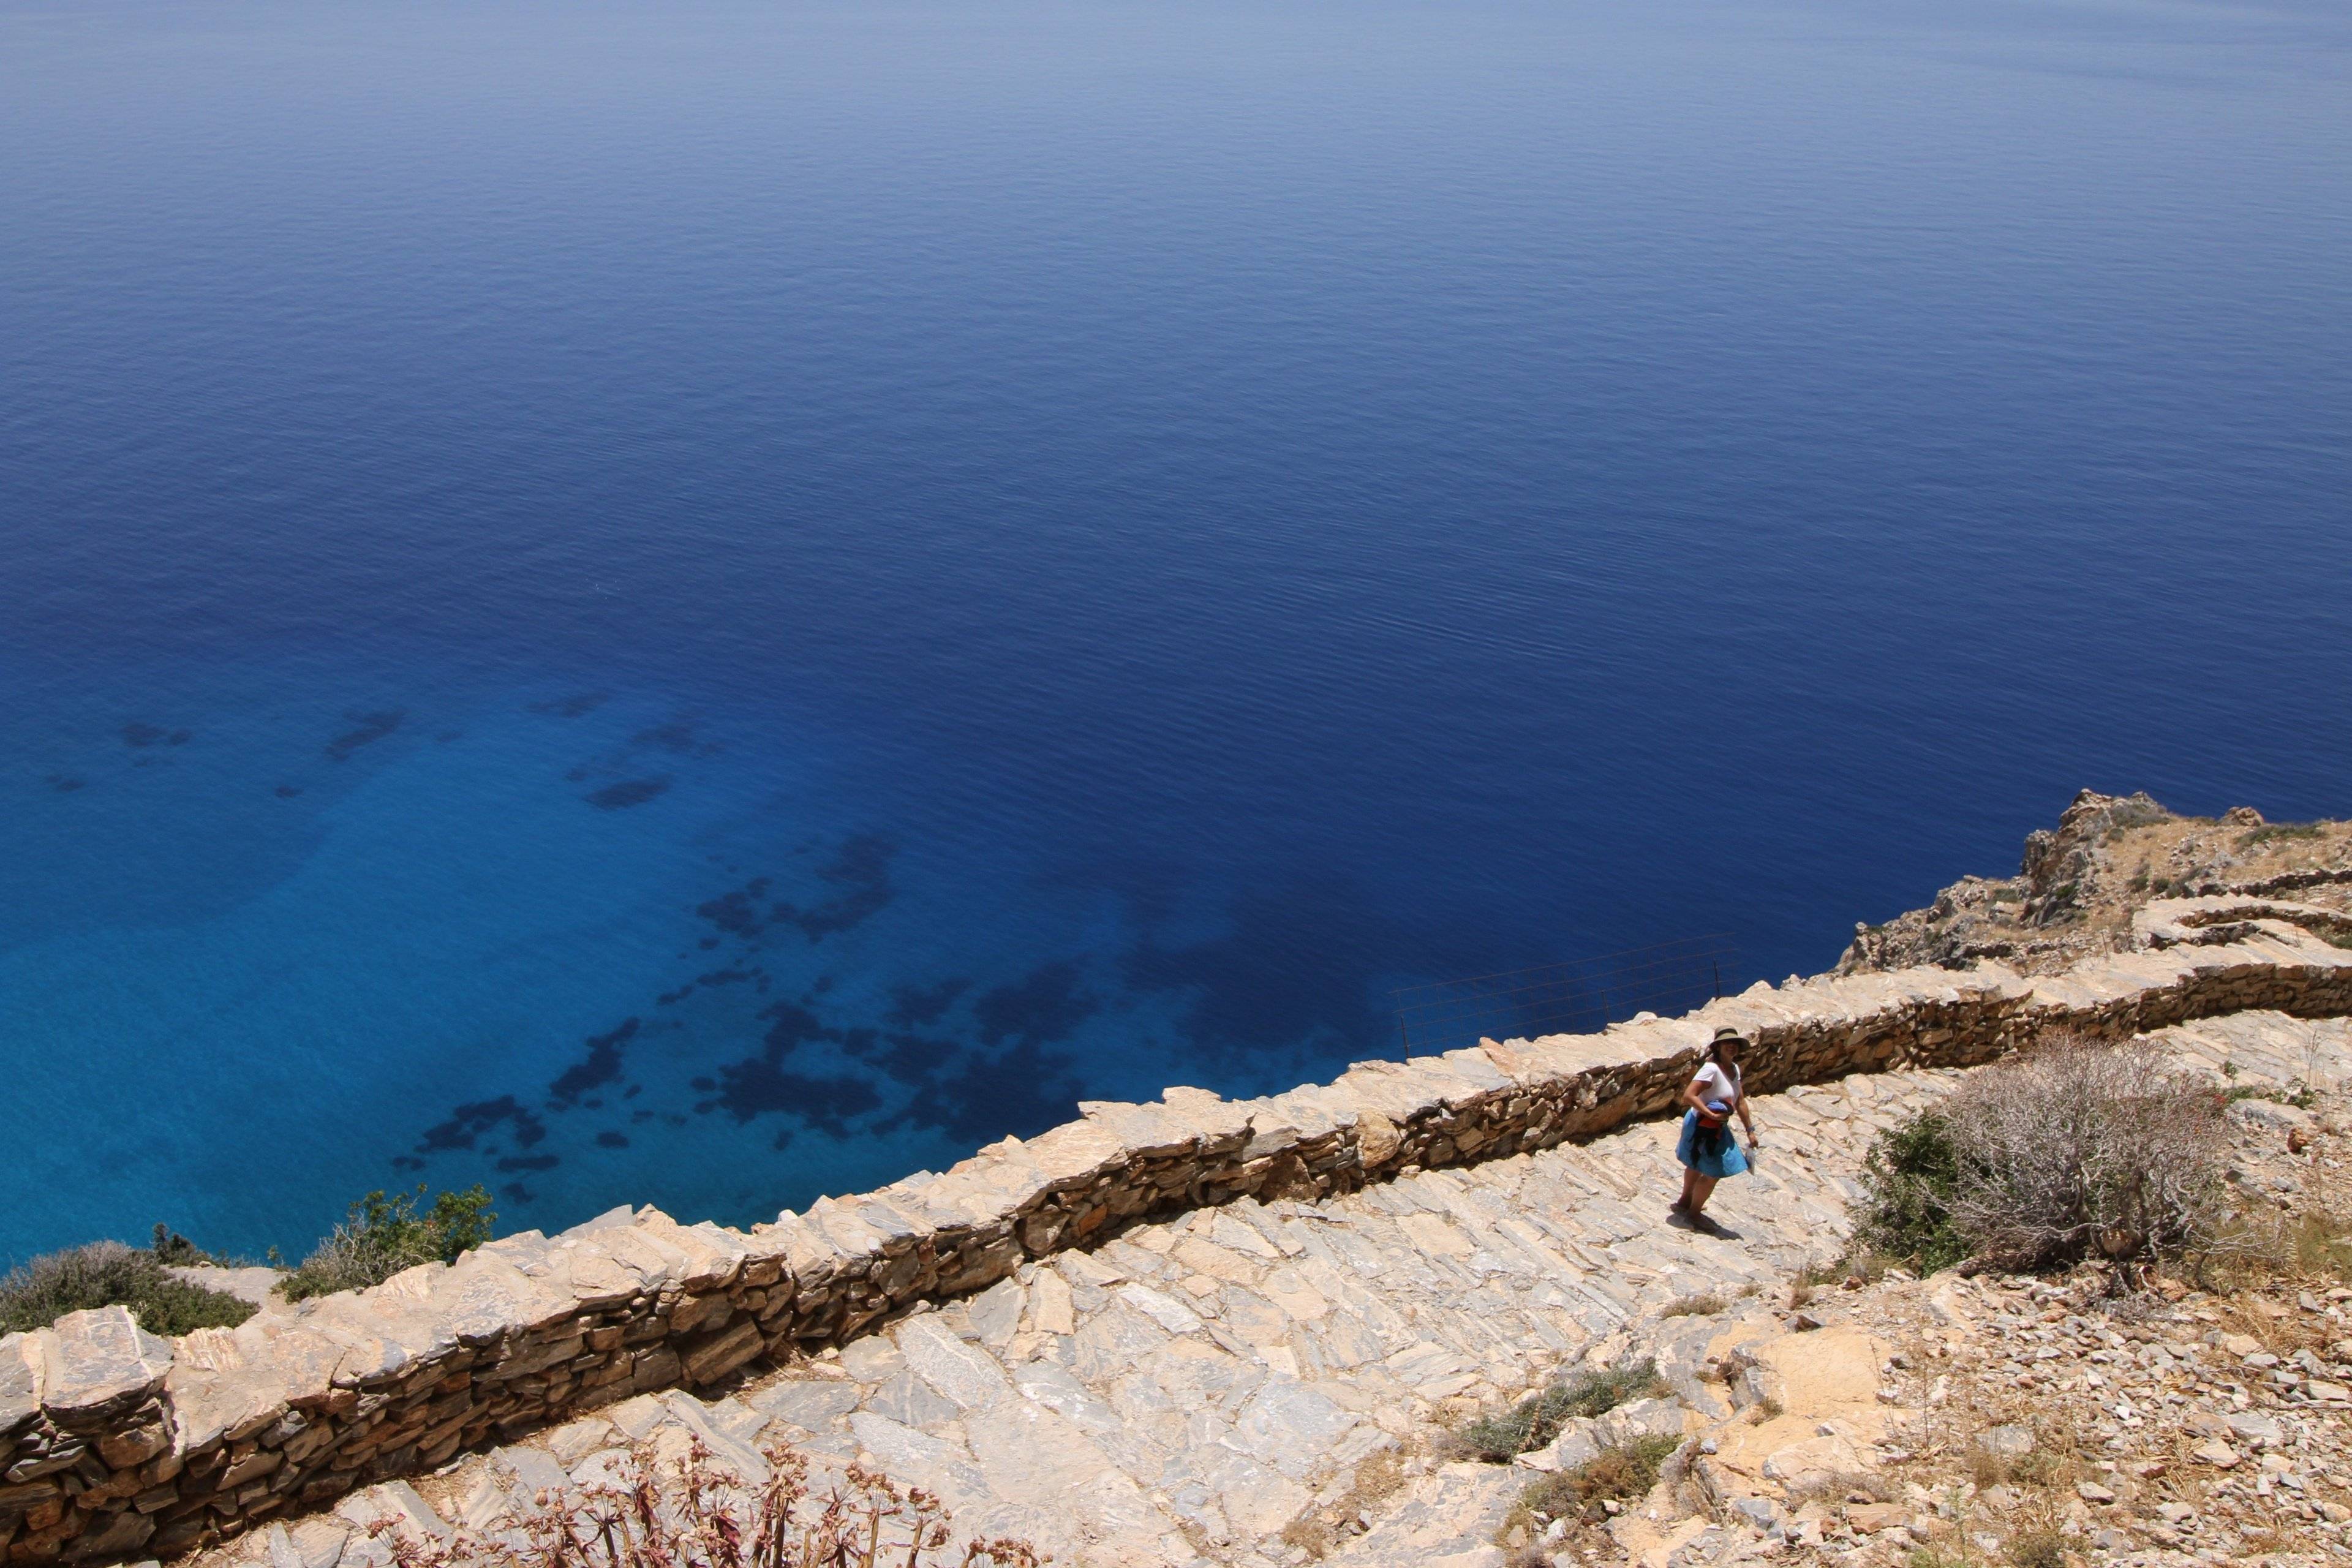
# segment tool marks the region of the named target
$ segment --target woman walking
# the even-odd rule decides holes
[[[1709,1047],[1708,1058],[1686,1087],[1682,1100],[1686,1108],[1676,1153],[1685,1171],[1682,1194],[1672,1206],[1672,1212],[1685,1215],[1694,1226],[1713,1226],[1702,1213],[1719,1179],[1746,1173],[1748,1166],[1739,1143],[1727,1125],[1735,1110],[1746,1130],[1750,1150],[1758,1144],[1743,1088],[1739,1055],[1748,1043],[1734,1028],[1718,1026]]]

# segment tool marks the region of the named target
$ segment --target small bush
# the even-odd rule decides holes
[[[2064,1568],[2067,1553],[2065,1537],[2055,1529],[2037,1529],[2023,1531],[2012,1537],[2008,1544],[2007,1554],[2009,1562],[2016,1568]]]
[[[2047,1268],[2095,1257],[2140,1263],[2211,1244],[2223,1215],[2221,1178],[2224,1163],[2223,1096],[2169,1069],[2157,1048],[2143,1040],[2112,1043],[2063,1036],[1979,1071],[1937,1108],[1918,1113],[1876,1140],[1865,1160],[1859,1243],[1925,1274],[1976,1255],[2015,1268]]]
[[[1660,1312],[1660,1318],[1691,1315],[1710,1315],[1726,1310],[1727,1303],[1720,1295],[1706,1293],[1678,1299],[1668,1303]]]
[[[1663,1463],[1681,1446],[1675,1438],[1661,1436],[1642,1439],[1632,1445],[1607,1449],[1576,1469],[1541,1478],[1523,1493],[1519,1507],[1529,1513],[1558,1517],[1598,1514],[1604,1501],[1637,1499],[1646,1494],[1658,1479]]]
[[[136,1249],[118,1242],[104,1241],[38,1258],[0,1279],[0,1333],[44,1328],[69,1312],[110,1305],[125,1305],[144,1330],[162,1336],[178,1336],[205,1327],[235,1327],[257,1310],[251,1302],[179,1279],[166,1272],[163,1261],[153,1251]]]
[[[1585,1372],[1522,1401],[1507,1413],[1483,1417],[1467,1425],[1459,1434],[1465,1443],[1486,1461],[1499,1463],[1549,1444],[1570,1419],[1597,1416],[1628,1401],[1665,1393],[1665,1385],[1657,1376],[1654,1362],[1646,1360],[1620,1368]]]
[[[1955,1229],[1981,1255],[2012,1268],[2051,1268],[2098,1256],[2123,1262],[2176,1255],[2210,1238],[2224,1214],[2220,1200],[2226,1147],[2221,1096],[2168,1068],[2159,1049],[2143,1038],[2116,1044],[2062,1035],[1974,1075],[1946,1103],[1942,1112],[1955,1159],[1955,1179],[1948,1208]]]
[[[1951,1207],[1958,1177],[1958,1163],[1947,1119],[1936,1110],[1924,1110],[1878,1137],[1867,1153],[1861,1180],[1865,1192],[1856,1239],[1872,1252],[1893,1258],[1923,1276],[1951,1266],[1968,1256],[1969,1245],[1954,1221]]]
[[[496,1215],[488,1210],[489,1194],[478,1184],[462,1193],[441,1192],[429,1210],[420,1215],[415,1206],[427,1189],[420,1184],[415,1194],[373,1192],[352,1207],[348,1215],[278,1289],[290,1300],[375,1285],[411,1267],[432,1261],[453,1262],[462,1254],[490,1240]]]
[[[1046,1560],[1026,1541],[971,1540],[951,1556],[948,1512],[938,1497],[854,1466],[821,1496],[811,1492],[805,1457],[781,1444],[764,1450],[772,1478],[759,1488],[711,1465],[711,1451],[697,1438],[680,1460],[665,1466],[642,1448],[622,1462],[616,1479],[562,1492],[543,1492],[524,1514],[491,1521],[488,1530],[465,1524],[441,1539],[425,1541],[385,1524],[374,1530],[396,1568],[1036,1568]]]

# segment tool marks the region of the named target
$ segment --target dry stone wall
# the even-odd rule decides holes
[[[1749,1086],[1759,1092],[1861,1072],[1984,1062],[2053,1026],[2113,1036],[2257,1007],[2315,1017],[2352,1014],[2352,953],[2292,924],[2249,924],[2234,910],[2200,928],[2184,909],[2164,926],[2169,945],[2028,981],[2000,966],[1818,978],[1722,999],[1680,1019],[1643,1019],[1591,1036],[1496,1042],[1435,1058],[1357,1064],[1335,1082],[1248,1102],[1177,1088],[1151,1105],[1087,1103],[1081,1118],[1024,1142],[1009,1138],[943,1173],[924,1173],[872,1194],[822,1201],[744,1233],[623,1208],[552,1237],[528,1232],[357,1291],[167,1342],[144,1333],[120,1307],[74,1314],[47,1331],[0,1338],[0,1557],[12,1563],[172,1554],[639,1392],[720,1383],[751,1363],[839,1343],[909,1304],[983,1289],[1027,1258],[1091,1245],[1139,1217],[1253,1196],[1313,1199],[1419,1167],[1467,1163],[1584,1138],[1670,1109],[1716,1026],[1730,1023],[1750,1036]]]

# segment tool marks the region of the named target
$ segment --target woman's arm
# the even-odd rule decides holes
[[[1695,1078],[1686,1084],[1681,1103],[1690,1109],[1707,1114],[1706,1102],[1700,1093],[1700,1080]]]
[[[1750,1146],[1755,1146],[1757,1142],[1757,1136],[1752,1118],[1749,1111],[1748,1097],[1743,1091],[1736,1103],[1738,1114],[1746,1130]]]

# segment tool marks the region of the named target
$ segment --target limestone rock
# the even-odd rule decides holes
[[[51,1418],[65,1426],[89,1426],[142,1403],[160,1388],[173,1362],[171,1343],[142,1330],[125,1307],[112,1306],[68,1313],[41,1335],[45,1359],[41,1404]]]

